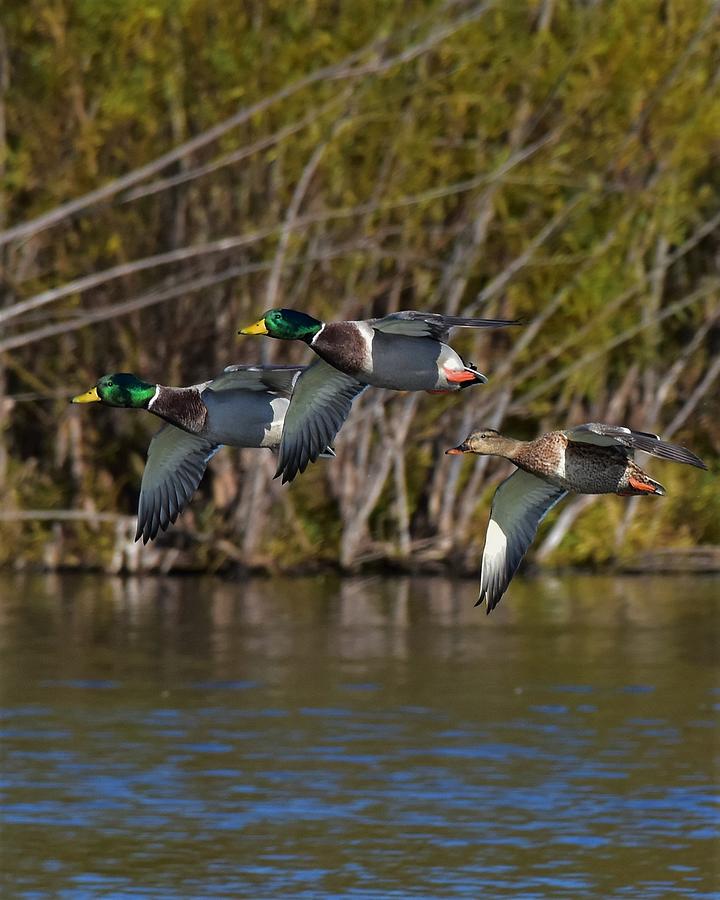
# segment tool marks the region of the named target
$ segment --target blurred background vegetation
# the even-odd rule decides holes
[[[476,425],[493,425],[523,438],[570,423],[599,420],[651,430],[691,447],[709,462],[709,473],[653,461],[649,469],[669,488],[665,501],[577,497],[554,513],[534,548],[534,560],[558,564],[636,563],[645,550],[720,545],[720,403],[720,11],[706,0],[550,0],[487,2],[355,0],[341,4],[279,0],[5,0],[0,23],[0,565],[97,566],[108,569],[223,569],[239,565],[292,569],[331,564],[476,568],[492,491],[508,466],[489,459],[460,462],[441,454]],[[449,398],[366,391],[337,440],[338,459],[319,462],[287,489],[278,484],[269,452],[225,450],[215,458],[192,506],[154,547],[132,546],[133,516],[148,439],[158,422],[146,414],[66,404],[105,372],[132,371],[161,384],[188,384],[209,378],[229,363],[309,360],[304,346],[236,336],[236,329],[273,305],[294,306],[328,318],[359,318],[403,308],[524,318],[523,329],[455,336],[454,345],[491,377],[490,384]]]

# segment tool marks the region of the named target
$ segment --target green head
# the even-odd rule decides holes
[[[100,402],[112,407],[133,408],[146,408],[155,395],[158,385],[146,383],[130,373],[116,373],[106,375],[100,378],[94,387],[84,393],[72,398],[71,403],[81,403]]]
[[[292,309],[276,308],[266,312],[260,320],[240,330],[239,334],[262,334],[279,339],[288,340],[298,339],[309,343],[312,339],[321,329],[324,323],[304,313]]]

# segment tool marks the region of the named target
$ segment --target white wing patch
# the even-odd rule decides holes
[[[507,552],[507,536],[495,519],[491,518],[488,523],[482,561],[481,583],[485,583],[487,574],[493,569],[503,565]]]

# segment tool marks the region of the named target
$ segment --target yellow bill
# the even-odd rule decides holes
[[[239,332],[240,334],[249,335],[259,334],[264,335],[268,334],[268,331],[264,319],[262,319],[254,323],[241,329]]]
[[[71,403],[82,403],[101,402],[101,398],[98,393],[96,385],[94,387],[87,391],[72,398]]]

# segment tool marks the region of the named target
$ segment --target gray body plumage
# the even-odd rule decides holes
[[[358,373],[362,380],[376,387],[407,391],[460,390],[460,384],[451,384],[444,373],[444,368],[462,372],[466,367],[461,357],[448,345],[430,338],[422,339],[387,333],[373,329],[369,370]]]
[[[213,441],[218,444],[238,447],[275,448],[280,442],[284,417],[290,402],[289,397],[273,394],[268,391],[258,392],[239,389],[214,390],[210,387],[201,392],[201,397],[208,410],[206,427],[204,433],[212,436]]]
[[[167,388],[160,386],[147,409],[168,422],[151,439],[141,484],[136,537],[146,543],[176,520],[198,487],[210,459],[223,446],[277,449],[280,443],[284,421],[293,387],[304,367],[277,367],[237,366],[228,368],[217,378],[189,388]]]
[[[287,415],[279,453],[277,473],[287,483],[316,459],[321,445],[332,441],[349,413],[354,398],[368,386],[404,391],[455,391],[472,384],[484,383],[487,379],[444,342],[453,327],[499,327],[518,323],[509,320],[451,317],[415,311],[401,311],[379,319],[326,323],[309,343],[320,359],[299,377]],[[465,381],[451,381],[448,376],[453,373],[463,373]]]
[[[331,365],[366,385],[402,391],[456,391],[465,385],[447,380],[447,372],[473,372],[477,384],[487,380],[444,342],[453,327],[495,327],[512,324],[509,320],[491,320],[441,316],[437,314],[404,311],[379,319],[332,323],[326,324],[310,344],[315,352]]]

